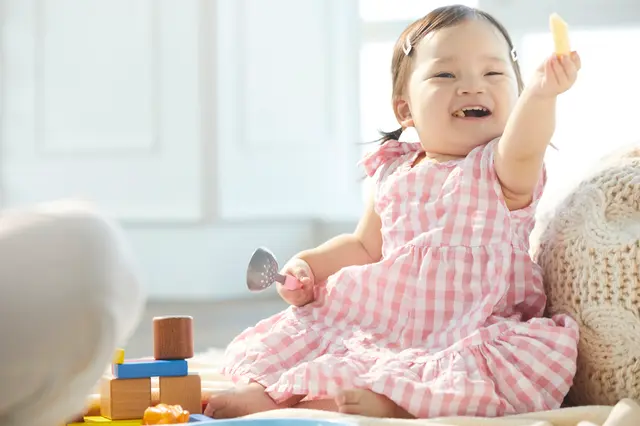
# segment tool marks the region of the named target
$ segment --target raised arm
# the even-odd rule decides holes
[[[545,153],[555,130],[556,101],[558,95],[569,89],[575,82],[581,65],[579,55],[575,52],[565,55],[552,55],[538,68],[531,82],[522,93],[508,121],[502,137],[496,146],[495,161],[496,172],[502,187],[506,203],[510,210],[516,210],[527,206],[531,201],[534,189],[540,177]]]

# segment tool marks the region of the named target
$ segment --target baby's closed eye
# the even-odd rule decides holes
[[[434,75],[433,74],[433,78],[456,78],[456,77],[453,73],[447,72],[441,72]],[[500,76],[505,74],[503,72],[495,71],[492,71],[485,73],[485,76]]]

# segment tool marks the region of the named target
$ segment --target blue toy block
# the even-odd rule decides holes
[[[196,423],[205,421],[209,421],[213,420],[213,419],[209,417],[202,414],[192,414],[189,419],[189,423]]]
[[[126,361],[122,364],[113,364],[113,374],[115,378],[122,379],[149,378],[152,377],[167,377],[184,376],[188,375],[188,362],[185,360],[153,360],[149,361]]]

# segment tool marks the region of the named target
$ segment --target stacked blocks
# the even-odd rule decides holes
[[[193,334],[193,318],[188,316],[170,316],[153,318],[154,350],[154,360],[125,360],[124,350],[118,350],[114,356],[112,368],[113,377],[104,377],[101,382],[100,417],[84,417],[84,423],[118,424],[123,426],[140,425],[145,411],[152,404],[151,385],[151,377],[157,377],[159,381],[159,403],[170,405],[179,405],[191,414],[191,422],[198,422],[206,419],[202,415],[201,390],[201,377],[197,374],[189,374],[187,359],[194,357]]]
[[[160,362],[185,364],[184,374],[169,374],[159,375],[159,402],[170,405],[180,405],[192,414],[202,414],[201,389],[201,377],[196,374],[187,374],[186,360],[194,356],[192,317],[182,317],[157,317],[153,319],[154,349],[154,358]]]

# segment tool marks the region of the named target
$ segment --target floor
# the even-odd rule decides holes
[[[276,295],[265,296],[259,295],[248,299],[219,302],[188,302],[182,303],[160,302],[149,302],[144,316],[136,332],[125,349],[127,358],[150,356],[153,352],[152,320],[154,316],[177,315],[191,315],[194,319],[194,343],[196,353],[212,348],[222,348],[235,336],[244,329],[254,324],[258,321],[287,307],[285,303]]]

